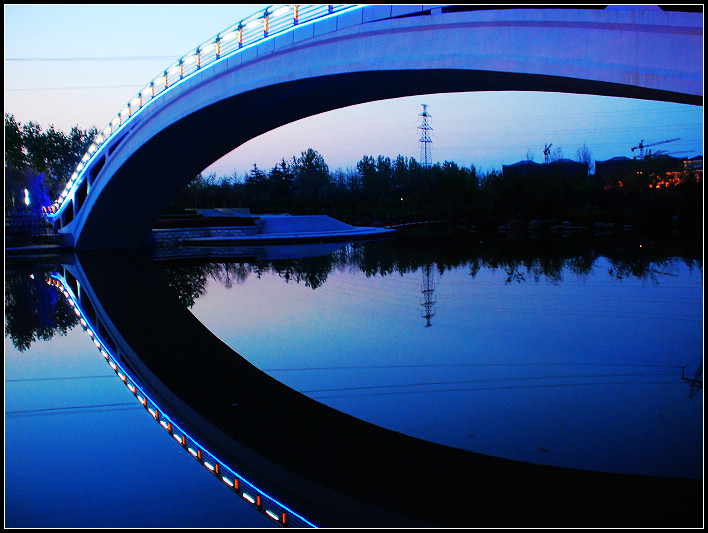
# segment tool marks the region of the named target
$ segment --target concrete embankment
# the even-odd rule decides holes
[[[235,245],[247,243],[275,243],[289,241],[310,241],[347,240],[391,235],[394,230],[374,227],[353,226],[324,215],[295,216],[285,215],[264,215],[258,218],[256,225],[250,226],[164,229],[153,230],[153,239],[157,245],[210,245],[214,246]]]
[[[167,228],[153,229],[152,234],[152,244],[158,247],[208,247],[305,243],[344,242],[352,240],[390,236],[395,230],[382,228],[353,226],[324,215],[301,216],[279,215],[263,215],[255,218],[254,223],[245,225],[223,225],[216,223],[212,226]],[[71,251],[70,239],[51,244],[38,243],[15,246],[6,244],[5,250],[6,256],[13,256],[62,253]]]

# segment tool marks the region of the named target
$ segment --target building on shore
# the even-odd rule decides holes
[[[684,159],[667,156],[653,156],[640,159],[632,159],[625,157],[615,157],[605,161],[597,161],[595,167],[595,179],[604,189],[621,188],[631,182],[638,182],[644,184],[649,188],[660,189],[677,185],[689,179],[702,180],[702,156],[698,156],[691,159]]]
[[[541,164],[528,160],[520,161],[511,165],[502,165],[502,169],[504,177],[515,177],[532,179],[550,176],[558,177],[567,181],[580,178],[587,179],[589,172],[589,167],[588,163],[580,162],[569,159],[561,159],[545,164]]]

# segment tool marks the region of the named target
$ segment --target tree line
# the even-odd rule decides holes
[[[663,157],[635,161],[621,181],[608,184],[587,171],[589,152],[586,146],[578,155],[577,162],[584,164],[586,170],[569,175],[562,165],[542,165],[534,175],[495,169],[482,173],[472,165],[467,168],[449,160],[426,167],[412,157],[363,156],[353,167],[331,171],[320,153],[310,148],[287,161],[284,157],[268,171],[255,166],[245,175],[222,178],[199,175],[173,202],[172,209],[176,211],[193,208],[246,207],[254,213],[283,212],[294,214],[325,214],[353,224],[377,222],[388,224],[427,220],[464,221],[492,228],[511,219],[572,220],[580,224],[601,221],[630,224],[647,223],[656,220],[669,220],[675,216],[694,222],[700,218],[703,208],[698,174],[690,175],[674,186],[661,189],[654,186],[670,171]]]
[[[249,208],[252,213],[285,212],[292,214],[326,214],[353,224],[389,224],[427,220],[455,220],[494,227],[514,218],[572,220],[581,224],[601,219],[626,224],[680,215],[683,219],[697,220],[702,214],[702,196],[697,178],[673,187],[661,189],[651,188],[660,170],[660,159],[639,161],[637,169],[619,186],[602,183],[587,171],[570,179],[547,164],[538,176],[531,177],[494,169],[483,173],[472,165],[466,167],[449,160],[426,167],[414,158],[401,155],[396,157],[365,155],[351,168],[332,170],[320,153],[309,147],[298,156],[283,158],[270,169],[261,169],[255,164],[246,175],[225,177],[199,174],[173,201],[169,211],[180,212],[186,209],[224,207]],[[22,191],[26,188],[47,203],[58,196],[97,132],[96,127],[84,131],[75,125],[67,135],[51,126],[44,132],[37,123],[19,124],[12,115],[5,113],[5,135],[6,213],[22,208]],[[586,163],[592,158],[589,149],[584,145],[577,155],[576,161]]]
[[[468,211],[479,195],[482,182],[474,167],[461,167],[452,161],[426,168],[412,157],[364,156],[353,169],[331,171],[321,154],[310,147],[298,156],[293,156],[289,161],[283,158],[267,172],[256,165],[245,175],[219,179],[216,175],[204,176],[200,174],[173,202],[172,209],[176,211],[187,208],[230,207],[248,207],[253,213],[272,212],[287,212],[293,214],[327,214],[346,221],[356,221],[363,218],[380,221],[408,216],[438,216],[462,213]]]

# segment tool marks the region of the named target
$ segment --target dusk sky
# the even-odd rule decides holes
[[[587,145],[594,161],[638,154],[630,149],[643,140],[646,144],[677,138],[681,140],[655,146],[679,157],[692,157],[703,154],[703,108],[698,106],[593,96],[522,92],[484,92],[426,95],[370,103],[337,110],[289,124],[246,143],[204,171],[222,176],[243,175],[255,164],[268,171],[283,158],[287,160],[311,147],[323,155],[331,170],[353,168],[364,155],[405,156],[420,159],[420,104],[427,104],[432,118],[433,162],[452,161],[486,171],[529,158],[542,163],[544,144],[553,143],[553,149],[560,148],[564,157],[575,159],[580,146]],[[104,128],[121,108],[156,75],[176,59],[239,20],[264,9],[266,4],[177,5],[166,8],[161,5],[5,5],[5,110],[23,125],[31,121],[67,132],[72,126]]]

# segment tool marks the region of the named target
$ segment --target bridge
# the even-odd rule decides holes
[[[45,211],[59,232],[70,235],[76,249],[133,247],[147,242],[153,225],[174,196],[206,167],[250,139],[295,120],[347,106],[389,98],[445,92],[521,90],[592,94],[703,105],[703,40],[702,13],[656,10],[617,10],[597,8],[483,8],[451,5],[280,5],[241,20],[175,61],[139,91],[95,138],[58,200]]]

